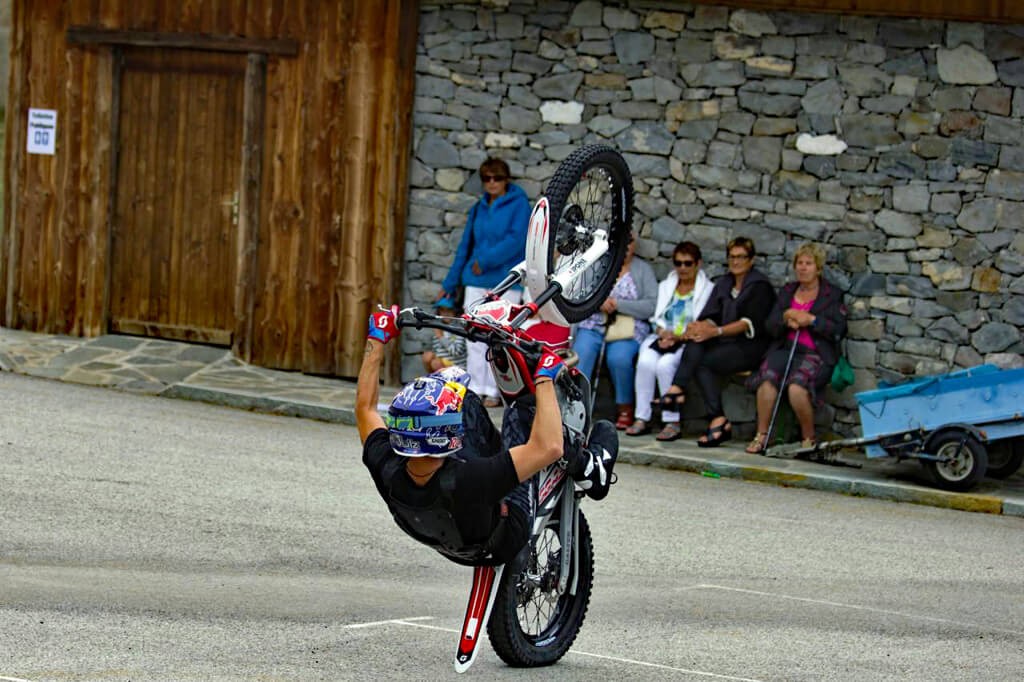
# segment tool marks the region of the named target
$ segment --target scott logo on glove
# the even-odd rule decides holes
[[[368,329],[367,338],[378,340],[382,343],[387,343],[399,334],[399,329],[397,325],[397,320],[399,312],[397,306],[391,306],[390,310],[377,313],[371,313],[368,319]]]

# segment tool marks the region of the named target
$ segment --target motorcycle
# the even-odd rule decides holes
[[[579,148],[561,163],[530,214],[525,260],[514,268],[502,282],[460,317],[441,317],[419,308],[404,309],[397,320],[400,327],[440,329],[489,346],[489,361],[506,406],[502,429],[504,441],[509,447],[527,440],[520,424],[530,424],[534,390],[531,369],[545,349],[557,352],[568,348],[570,325],[592,315],[606,298],[618,276],[632,234],[633,180],[623,157],[611,147],[597,144]],[[584,493],[576,486],[561,459],[531,478],[530,489],[535,514],[528,545],[509,565],[474,565],[473,581],[455,657],[455,671],[466,672],[476,658],[482,628],[486,627],[492,646],[502,660],[514,667],[545,666],[557,662],[571,647],[584,621],[593,585],[593,543],[588,523],[579,506]],[[593,394],[587,378],[574,367],[561,374],[555,388],[568,441],[576,448],[588,443],[592,423]],[[529,302],[519,306],[500,299],[502,293],[521,283],[527,288]]]

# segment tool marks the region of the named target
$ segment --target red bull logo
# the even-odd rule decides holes
[[[425,396],[428,402],[434,406],[436,410],[435,415],[441,415],[450,412],[460,412],[463,399],[463,395],[454,389],[451,384],[446,384],[437,394],[429,393]]]

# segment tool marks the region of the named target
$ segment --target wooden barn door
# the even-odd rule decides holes
[[[230,345],[235,324],[234,306],[240,199],[246,56],[242,54],[128,47],[123,51],[117,127],[118,157],[112,234],[109,297],[109,324],[111,331],[224,345]]]

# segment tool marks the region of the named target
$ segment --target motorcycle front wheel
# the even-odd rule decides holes
[[[548,273],[557,272],[563,267],[571,269],[593,242],[597,231],[604,231],[608,241],[608,251],[577,278],[569,288],[555,295],[553,301],[566,320],[573,324],[590,316],[606,299],[618,276],[631,235],[634,192],[631,173],[623,157],[613,148],[599,144],[591,144],[577,149],[561,162],[545,191],[555,235],[548,243]]]
[[[577,540],[578,562],[578,575],[569,577],[569,588],[576,578],[576,591],[558,592],[561,553],[572,549],[561,547],[559,540],[559,521],[554,516],[526,551],[512,564],[506,567],[488,625],[488,633],[492,646],[501,659],[512,667],[534,667],[550,665],[558,661],[572,645],[585,619],[593,583],[594,565],[592,539],[586,518],[580,511]]]

